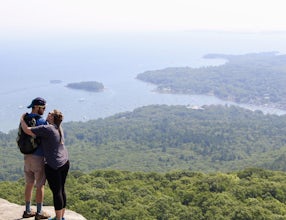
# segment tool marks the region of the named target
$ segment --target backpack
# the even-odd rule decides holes
[[[34,138],[31,136],[25,133],[22,128],[20,123],[18,130],[17,138],[16,141],[21,153],[26,154],[30,154],[34,152],[37,148],[37,147],[40,143],[40,139],[38,138]],[[28,127],[32,127],[36,126],[36,124],[37,120],[41,117],[39,115],[33,116],[29,116],[29,114],[27,112],[24,117],[24,121],[25,121]]]

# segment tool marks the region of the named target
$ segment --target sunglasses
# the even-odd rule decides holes
[[[44,106],[38,106],[39,109],[41,109],[45,110],[47,108]]]

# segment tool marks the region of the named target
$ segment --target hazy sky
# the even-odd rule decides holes
[[[86,32],[122,31],[187,30],[199,29],[224,30],[262,31],[267,30],[286,30],[286,25],[285,0],[45,0],[0,0],[0,26],[2,34],[47,33],[51,33],[59,31],[66,32],[77,32],[81,33]]]

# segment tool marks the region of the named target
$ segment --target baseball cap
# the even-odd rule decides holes
[[[45,106],[46,104],[46,100],[40,97],[36,97],[38,98],[33,99],[30,105],[28,106],[27,107],[27,108],[31,108],[35,106]]]

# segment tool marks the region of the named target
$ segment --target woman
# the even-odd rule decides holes
[[[24,120],[24,114],[21,119],[21,125],[25,133],[35,137],[40,137],[44,153],[45,161],[45,169],[46,177],[48,181],[50,188],[53,194],[53,199],[55,211],[56,216],[53,218],[49,218],[49,220],[64,220],[64,216],[66,203],[65,183],[69,168],[70,164],[69,163],[68,154],[67,150],[64,145],[64,135],[61,123],[63,119],[63,115],[59,110],[54,110],[48,114],[47,119],[48,125],[42,125],[34,127],[28,127]]]

